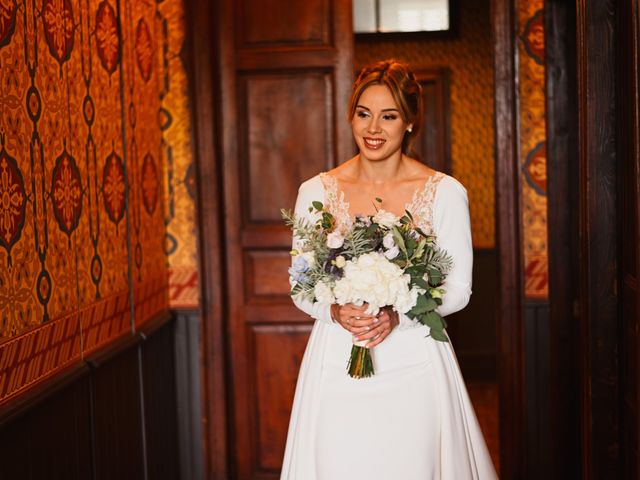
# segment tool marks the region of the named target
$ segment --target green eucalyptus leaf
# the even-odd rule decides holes
[[[430,332],[431,337],[435,340],[437,341],[444,342],[449,342],[449,340],[444,331],[440,330],[432,329]]]
[[[313,200],[312,205],[317,211],[322,211],[324,207],[322,202],[318,201],[314,201]]]

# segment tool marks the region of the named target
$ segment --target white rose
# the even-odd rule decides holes
[[[320,280],[314,287],[314,294],[317,301],[321,303],[332,304],[335,302],[335,298],[331,289],[327,284]]]
[[[373,221],[379,225],[383,227],[390,228],[395,225],[396,225],[398,221],[398,217],[392,213],[381,209],[377,211],[377,212],[373,217]]]
[[[392,233],[387,233],[383,238],[383,245],[386,249],[390,249],[396,246],[395,240],[394,239]]]
[[[344,242],[344,238],[339,232],[335,231],[330,233],[329,233],[327,237],[327,246],[332,249],[336,249],[342,247],[342,246]]]
[[[398,246],[395,246],[384,252],[384,255],[387,259],[392,260],[398,256],[400,252]]]
[[[336,257],[335,262],[336,267],[340,268],[344,268],[346,264],[346,260],[344,256],[340,255]]]
[[[313,251],[308,251],[310,252],[305,252],[301,254],[302,258],[303,258],[307,261],[309,268],[313,268],[313,267],[315,263],[315,255]]]

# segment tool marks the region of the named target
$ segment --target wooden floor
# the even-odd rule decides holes
[[[497,383],[477,382],[467,383],[467,388],[491,455],[496,470],[499,476],[499,423],[498,388]]]

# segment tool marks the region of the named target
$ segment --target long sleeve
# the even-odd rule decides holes
[[[437,312],[443,317],[463,309],[469,302],[471,291],[473,255],[467,194],[465,188],[456,180],[448,176],[443,178],[438,186],[433,207],[433,228],[436,235],[438,246],[446,251],[453,259],[453,267],[442,286],[446,292],[443,298],[443,304],[437,308]],[[421,324],[404,314],[400,316],[399,328],[402,330],[416,327]]]
[[[318,220],[308,210],[313,201],[324,201],[324,188],[318,175],[302,184],[299,189],[295,207],[295,213],[297,217],[306,218],[312,223]],[[333,323],[330,312],[331,304],[311,301],[293,297],[293,301],[297,308],[306,313],[313,318],[329,324]],[[292,249],[298,249],[299,245],[298,239],[294,236],[292,244]],[[289,283],[293,286],[293,279],[289,276]]]
[[[441,182],[436,195],[433,220],[438,245],[445,250],[453,259],[453,267],[442,287],[446,292],[443,299],[443,304],[436,309],[443,317],[463,309],[469,302],[472,284],[473,250],[471,234],[468,201],[466,190],[460,183],[450,177],[445,177]]]

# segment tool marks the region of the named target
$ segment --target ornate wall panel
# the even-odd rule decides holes
[[[451,39],[413,39],[409,38],[398,40],[357,40],[355,48],[355,65],[358,69],[369,63],[391,57],[408,62],[416,70],[446,67],[450,73],[451,158],[453,175],[465,185],[468,191],[472,224],[473,243],[475,248],[491,248],[495,246],[494,166],[493,91],[493,57],[490,18],[490,5],[488,0],[459,0],[460,17],[458,36]]]
[[[532,299],[546,299],[548,295],[548,277],[546,167],[545,95],[544,38],[543,0],[526,1],[522,0],[518,2],[519,47],[520,155],[520,163],[522,171],[521,189],[524,269],[525,281],[525,297]]]
[[[196,234],[195,185],[195,174],[192,149],[190,107],[188,95],[188,83],[184,57],[185,29],[184,6],[182,0],[166,0],[156,5],[159,28],[156,34],[156,53],[158,60],[161,108],[159,121],[162,132],[163,182],[165,193],[164,213],[166,226],[165,247],[169,268],[169,301],[173,308],[195,308],[199,302]]]
[[[131,223],[132,283],[136,308],[140,309],[140,315],[136,315],[136,324],[166,306],[167,286],[166,259],[164,253],[164,226],[162,176],[161,133],[158,122],[160,108],[158,92],[160,75],[157,59],[157,41],[160,25],[156,22],[155,5],[138,2],[122,2],[122,33],[124,41],[123,55],[125,60],[123,69],[124,87],[125,134],[127,146],[130,217]]]
[[[167,264],[164,247],[165,233],[162,139],[160,71],[157,54],[161,28],[156,5],[122,0],[27,0],[3,2],[0,8],[0,226],[0,405],[118,337],[132,332],[132,321],[139,325],[167,306]],[[181,118],[187,117],[187,106],[180,111]]]

